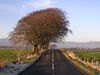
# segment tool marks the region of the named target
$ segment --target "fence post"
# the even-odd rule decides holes
[[[100,62],[96,61],[96,66],[99,67],[99,63]]]
[[[92,60],[91,62],[93,66],[94,62],[94,61]]]

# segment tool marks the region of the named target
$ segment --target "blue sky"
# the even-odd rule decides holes
[[[65,40],[68,41],[87,42],[85,41],[100,41],[100,34],[99,36],[100,32],[100,0],[0,0],[0,38],[3,38],[8,37],[9,33],[10,32],[11,32],[16,25],[18,20],[22,18],[24,16],[33,11],[39,10],[42,9],[49,8],[53,7],[60,8],[68,13],[68,15],[67,16],[70,22],[70,28],[73,32],[73,35],[69,35],[69,37],[65,37]]]

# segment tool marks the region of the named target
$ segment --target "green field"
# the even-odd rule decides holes
[[[79,56],[82,57],[90,59],[89,60],[89,61],[93,60],[98,61],[100,62],[100,51],[75,51],[74,53]]]
[[[17,57],[15,53],[14,54],[12,49],[0,49],[0,61],[6,61],[11,62],[17,60]],[[23,50],[22,55],[23,56],[27,54],[32,52],[32,50]]]

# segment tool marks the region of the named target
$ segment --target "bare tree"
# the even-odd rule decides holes
[[[28,15],[24,17],[20,20],[18,22],[16,27],[12,33],[9,35],[11,35],[10,38],[12,41],[15,41],[15,43],[18,43],[14,40],[16,39],[12,39],[15,37],[16,38],[21,38],[25,40],[30,44],[33,46],[35,52],[39,52],[39,48],[46,48],[48,47],[50,42],[59,40],[60,39],[61,39],[70,32],[72,31],[69,28],[69,22],[66,16],[65,12],[60,9],[56,8],[49,8],[47,9],[41,10],[33,12]]]

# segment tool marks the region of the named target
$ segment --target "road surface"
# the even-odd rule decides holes
[[[17,75],[86,75],[86,74],[72,64],[69,60],[64,57],[64,55],[59,51],[61,50],[48,50],[39,58],[41,59],[39,59],[28,68],[19,74]]]

